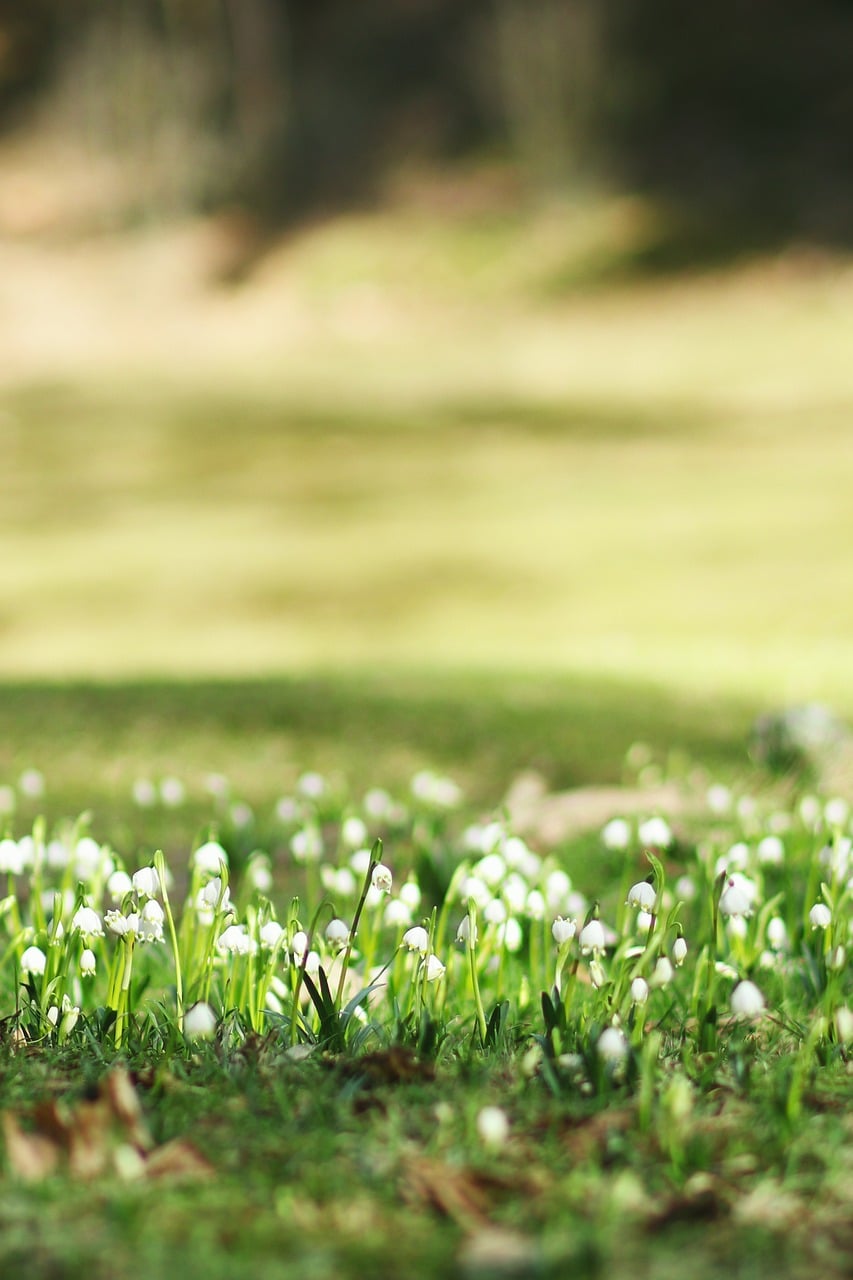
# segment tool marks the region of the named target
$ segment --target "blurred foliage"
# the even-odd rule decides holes
[[[853,168],[853,86],[846,57],[853,37],[853,10],[846,0],[759,0],[748,6],[729,0],[710,6],[686,6],[675,0],[322,0],[79,0],[0,0],[0,108],[7,122],[39,95],[58,118],[77,123],[91,142],[150,159],[167,155],[172,164],[153,164],[149,186],[151,206],[203,206],[235,198],[276,220],[319,207],[372,198],[387,173],[404,163],[486,151],[509,156],[531,186],[566,186],[600,178],[655,190],[718,226],[721,221],[831,241],[846,237]]]

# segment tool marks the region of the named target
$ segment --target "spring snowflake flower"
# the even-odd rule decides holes
[[[116,870],[110,876],[107,882],[107,891],[109,895],[114,902],[121,902],[125,896],[133,890],[133,884],[129,875],[124,870]]]
[[[371,882],[372,888],[383,894],[390,894],[392,886],[392,874],[389,868],[382,863],[378,863],[374,868]]]
[[[479,859],[473,869],[474,876],[478,877],[492,890],[502,883],[507,875],[508,867],[503,857],[498,852],[492,852]]]
[[[138,913],[132,912],[125,916],[121,911],[113,910],[106,913],[104,917],[106,928],[117,937],[136,937],[140,930],[140,925]]]
[[[394,808],[393,799],[387,791],[381,788],[372,788],[365,795],[363,801],[363,807],[367,816],[377,821],[388,820]]]
[[[524,913],[530,920],[539,921],[544,919],[546,912],[546,901],[541,891],[537,889],[533,889],[528,893],[525,905]]]
[[[565,905],[572,888],[572,881],[566,872],[559,868],[550,872],[546,877],[544,891],[548,909],[556,914],[565,909]]]
[[[296,786],[298,792],[306,798],[316,801],[324,797],[328,790],[328,785],[323,775],[315,771],[306,771],[298,778]]]
[[[781,865],[784,861],[785,853],[784,844],[778,835],[768,835],[761,839],[756,849],[758,861],[761,865]]]
[[[717,816],[722,816],[731,810],[733,798],[729,788],[721,784],[713,784],[706,793],[706,802],[711,813]]]
[[[837,836],[832,843],[824,847],[819,854],[819,863],[832,878],[844,878],[847,874],[853,848],[853,842],[850,838]]]
[[[628,1052],[628,1043],[623,1031],[619,1027],[611,1026],[602,1031],[596,1044],[596,1050],[600,1058],[607,1063],[618,1063],[626,1057]]]
[[[552,936],[559,947],[573,939],[577,931],[577,926],[574,920],[568,920],[558,916],[552,924]]]
[[[212,912],[218,908],[226,914],[231,908],[230,899],[230,891],[227,886],[223,889],[221,876],[215,876],[200,890],[197,899],[197,905],[201,910],[208,909]]]
[[[732,876],[728,881],[721,895],[719,905],[720,913],[725,917],[744,916],[751,916],[753,908],[753,900],[740,884],[738,884]]]
[[[828,799],[824,807],[824,820],[829,828],[846,828],[850,815],[850,807],[847,801],[841,796]]]
[[[104,936],[104,926],[98,913],[93,908],[83,905],[75,913],[71,922],[71,928],[89,936]]]
[[[481,910],[492,900],[492,892],[488,885],[478,876],[471,875],[465,878],[460,888],[461,896],[465,899],[472,899]]]
[[[498,945],[503,947],[508,952],[514,954],[520,950],[523,942],[523,932],[519,921],[514,917],[508,917],[503,923],[498,926],[497,935]]]
[[[348,848],[355,849],[364,845],[368,842],[368,829],[364,821],[359,816],[350,816],[344,820],[341,826],[341,841]]]
[[[155,805],[157,798],[157,792],[154,784],[149,778],[137,778],[132,785],[132,798],[137,807],[142,808],[150,808]]]
[[[290,841],[290,849],[294,860],[300,863],[317,862],[322,857],[323,849],[323,842],[321,834],[318,828],[309,826],[295,832]]]
[[[605,825],[601,832],[601,841],[605,848],[612,852],[624,852],[629,846],[631,839],[631,828],[628,822],[622,818],[613,818]]]
[[[420,888],[415,880],[410,879],[402,885],[399,891],[399,897],[412,912],[417,911],[420,906],[422,897]]]
[[[510,1129],[508,1117],[501,1107],[494,1106],[485,1106],[479,1112],[476,1119],[476,1124],[478,1135],[485,1146],[491,1149],[501,1148],[506,1142],[509,1136]]]
[[[291,945],[294,962],[299,967],[302,963],[309,945],[308,934],[301,930],[294,933],[291,941]]]
[[[775,951],[782,951],[787,949],[789,945],[789,940],[787,928],[784,920],[780,917],[776,916],[771,918],[768,922],[766,932],[767,941],[770,947]]]
[[[811,909],[809,913],[809,919],[813,929],[827,929],[831,925],[832,919],[832,914],[830,908],[823,903],[816,903]]]
[[[630,991],[632,1003],[636,1005],[642,1005],[647,1001],[650,993],[650,988],[648,983],[643,977],[639,976],[634,978],[631,984]]]
[[[586,955],[590,953],[596,955],[604,951],[606,944],[604,928],[599,920],[593,918],[584,927],[581,932],[579,941],[582,954]]]
[[[189,1040],[211,1038],[215,1032],[217,1021],[214,1011],[206,1001],[199,1001],[188,1009],[184,1017],[184,1033]]]
[[[37,946],[33,946],[27,947],[21,956],[20,961],[20,966],[22,973],[36,976],[40,976],[44,974],[46,966],[46,956],[43,950]]]
[[[668,848],[672,843],[673,837],[671,829],[668,824],[662,817],[654,816],[639,825],[638,833],[641,844],[654,848],[663,849]]]
[[[325,936],[328,943],[335,949],[339,950],[346,946],[349,940],[350,934],[349,926],[342,919],[336,918],[330,921],[325,931]]]
[[[284,930],[280,924],[274,920],[269,920],[262,927],[260,931],[260,939],[261,945],[267,949],[272,950],[276,947],[284,934]]]
[[[234,924],[227,927],[219,937],[216,944],[217,948],[221,953],[244,956],[252,953],[254,949],[253,941],[243,924]]]
[[[160,890],[159,878],[156,868],[152,866],[147,866],[136,871],[132,877],[132,886],[138,895],[148,898],[154,898]]]
[[[427,930],[422,926],[416,926],[407,930],[404,934],[402,940],[403,944],[411,951],[417,952],[423,955],[427,953],[429,946],[429,936]]]
[[[686,941],[681,935],[675,939],[672,948],[672,959],[676,967],[680,967],[686,958],[688,949]]]
[[[182,806],[186,798],[186,790],[183,783],[177,777],[169,776],[162,779],[159,790],[161,802],[168,808],[178,808]]]
[[[847,1044],[853,1042],[853,1012],[848,1006],[840,1006],[835,1012],[834,1019],[834,1023],[838,1039],[841,1044]]]
[[[657,895],[653,885],[646,880],[635,884],[629,889],[627,897],[627,906],[640,908],[643,912],[652,913],[654,909]]]
[[[426,977],[428,982],[433,982],[439,980],[445,973],[446,967],[435,954],[430,954],[426,959]]]
[[[466,914],[462,919],[459,924],[456,935],[456,941],[460,943],[469,943],[469,938],[471,945],[476,946],[478,939],[477,928],[474,929],[473,937],[471,937],[471,926],[470,917]]]
[[[589,963],[589,975],[592,986],[597,990],[601,989],[605,984],[607,980],[606,972],[597,957],[593,956]]]
[[[508,914],[506,906],[500,898],[495,898],[488,902],[483,909],[483,918],[486,923],[493,924],[502,924],[506,919]]]
[[[399,899],[389,899],[383,914],[383,924],[392,929],[408,928],[412,923],[412,912],[405,902]]]
[[[81,952],[79,964],[81,974],[85,977],[89,977],[94,976],[96,969],[96,958],[94,953],[91,949],[87,948]]]
[[[529,890],[527,883],[518,873],[513,872],[507,878],[502,887],[502,895],[510,910],[516,914],[520,914],[524,911]]]
[[[656,963],[650,979],[650,986],[653,988],[660,988],[666,986],[672,981],[674,974],[673,965],[667,956],[660,956]]]
[[[246,869],[246,876],[249,883],[254,889],[263,894],[269,894],[273,887],[273,879],[269,857],[261,851],[257,851],[250,856]]]
[[[300,811],[299,804],[293,797],[287,796],[280,798],[277,802],[275,808],[275,813],[278,820],[283,823],[289,823],[294,822],[298,819]]]
[[[219,842],[210,840],[204,843],[195,850],[192,857],[193,867],[204,875],[215,876],[220,876],[223,869],[228,867],[229,863],[228,856],[225,850]]]
[[[730,1004],[733,1015],[738,1018],[751,1019],[761,1014],[765,1007],[766,1003],[763,995],[757,986],[749,980],[745,980],[738,983],[732,992]]]

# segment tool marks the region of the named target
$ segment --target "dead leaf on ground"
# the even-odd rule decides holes
[[[38,1182],[63,1169],[73,1180],[88,1181],[110,1174],[126,1179],[133,1177],[206,1177],[213,1168],[189,1143],[177,1140],[155,1149],[144,1119],[139,1100],[128,1073],[122,1068],[116,1068],[101,1081],[97,1098],[66,1106],[56,1099],[41,1101],[27,1115],[28,1125],[24,1125],[17,1113],[6,1111],[1,1115],[7,1158],[11,1172],[25,1182]]]
[[[372,1087],[389,1084],[427,1082],[434,1080],[436,1072],[432,1063],[421,1059],[410,1049],[403,1046],[395,1046],[366,1054],[352,1061],[341,1061],[338,1065],[340,1071],[347,1076],[362,1077]]]
[[[481,1229],[489,1225],[489,1202],[482,1181],[472,1169],[458,1168],[439,1161],[418,1158],[407,1163],[404,1193],[410,1200],[428,1204],[466,1230]]]

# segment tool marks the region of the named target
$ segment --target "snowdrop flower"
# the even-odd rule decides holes
[[[246,869],[247,879],[254,889],[263,894],[268,894],[274,886],[269,857],[264,853],[259,851],[250,856]]]
[[[654,921],[654,915],[648,911],[643,910],[638,913],[636,921],[636,928],[637,932],[643,934],[648,933],[652,926]]]
[[[218,908],[225,913],[230,910],[230,889],[226,886],[223,890],[223,884],[220,876],[214,876],[198,893],[197,904],[202,909],[207,908],[212,911]]]
[[[356,876],[361,877],[365,876],[369,868],[371,860],[371,849],[364,847],[353,852],[349,860],[350,867]]]
[[[631,839],[631,828],[628,822],[622,818],[614,818],[608,822],[602,830],[600,838],[605,848],[612,852],[622,852],[628,849]]]
[[[682,965],[686,957],[688,949],[686,941],[681,935],[675,939],[672,948],[672,958],[674,963],[678,968]]]
[[[199,1001],[188,1009],[184,1017],[183,1030],[189,1040],[211,1038],[216,1030],[217,1021],[214,1011],[206,1001]]]
[[[528,894],[525,906],[525,915],[532,920],[539,921],[544,919],[546,911],[546,903],[543,894],[538,889],[533,889]]]
[[[813,929],[828,929],[832,921],[832,914],[830,908],[823,903],[816,903],[811,909],[809,913],[809,919]]]
[[[493,852],[484,856],[474,865],[473,874],[481,879],[492,890],[503,881],[507,874],[507,864],[499,853]]]
[[[229,863],[228,856],[225,850],[219,842],[210,840],[204,843],[195,850],[192,859],[193,867],[203,874],[211,876],[220,876],[223,868],[227,868]]]
[[[445,973],[446,967],[435,954],[430,954],[426,960],[426,977],[428,982],[433,982],[439,980]]]
[[[411,911],[416,911],[419,907],[421,903],[421,891],[415,880],[409,879],[399,890],[399,897]]]
[[[501,1107],[493,1106],[485,1106],[479,1112],[476,1119],[477,1133],[485,1146],[491,1149],[501,1148],[506,1142],[509,1136],[510,1129],[508,1117]]]
[[[571,879],[566,872],[558,868],[549,873],[545,881],[545,897],[548,909],[553,912],[557,912],[565,908],[565,904],[572,887]]]
[[[655,816],[640,824],[638,831],[640,841],[643,845],[661,849],[669,847],[673,838],[671,829],[666,821],[661,817]]]
[[[671,962],[667,956],[660,956],[656,963],[650,979],[650,986],[653,988],[660,988],[666,986],[671,982],[674,975],[674,970]]]
[[[715,815],[719,816],[729,812],[732,806],[732,794],[729,788],[721,784],[713,784],[706,793],[706,802],[710,811]]]
[[[368,829],[364,821],[359,816],[350,816],[343,821],[341,827],[341,842],[351,850],[365,845],[368,841]]]
[[[841,797],[833,797],[826,802],[823,813],[824,819],[828,827],[844,828],[847,824],[850,814],[850,807],[847,801]]]
[[[847,1044],[853,1041],[853,1013],[848,1006],[842,1006],[835,1010],[834,1021],[836,1032],[838,1039],[841,1044]]]
[[[731,996],[730,1004],[733,1015],[738,1018],[750,1019],[756,1017],[764,1010],[766,1002],[759,988],[749,980],[743,980],[734,989]]]
[[[37,946],[33,945],[25,949],[20,959],[20,966],[22,973],[40,976],[44,974],[46,966],[46,956],[43,950]]]
[[[99,914],[92,908],[87,906],[81,906],[75,913],[71,922],[71,928],[89,936],[103,936],[105,931]]]
[[[96,970],[96,958],[94,953],[91,949],[87,948],[81,952],[79,964],[81,974],[86,977],[94,976]]]
[[[306,771],[298,778],[296,786],[298,792],[307,798],[315,801],[320,799],[326,794],[328,787],[326,780],[318,771]]]
[[[466,899],[472,899],[481,910],[492,900],[492,892],[488,885],[478,876],[471,875],[465,878],[460,888],[461,898]]]
[[[354,873],[349,867],[345,866],[336,870],[333,877],[333,890],[339,897],[350,897],[356,894],[358,886]],[[375,873],[373,887],[376,888]]]
[[[654,886],[646,880],[633,885],[628,891],[627,900],[627,906],[636,907],[648,913],[653,912],[657,896]]]
[[[25,871],[24,860],[17,841],[10,838],[0,839],[0,873],[19,875]]]
[[[781,865],[784,861],[785,852],[783,843],[778,835],[767,835],[759,842],[757,848],[757,857],[760,864],[765,865]]]
[[[476,946],[478,939],[478,933],[475,926],[473,936],[471,936],[471,924],[470,917],[466,914],[461,920],[457,930],[456,941],[462,943],[469,943],[470,939],[470,945]]]
[[[766,932],[767,940],[771,948],[775,951],[787,950],[789,944],[788,931],[784,920],[777,916],[772,918],[768,922]]]
[[[295,965],[301,965],[305,956],[309,943],[308,934],[301,930],[294,933],[291,943],[293,957]]]
[[[377,863],[373,870],[372,877],[372,888],[382,894],[390,894],[392,886],[392,874],[389,868],[383,863]]]
[[[618,1063],[626,1057],[628,1052],[628,1042],[622,1030],[614,1025],[603,1030],[596,1044],[597,1055],[606,1063]]]
[[[688,875],[683,875],[676,880],[675,889],[675,893],[677,898],[685,902],[690,902],[695,898],[697,890],[694,879]]]
[[[633,979],[630,989],[632,1003],[636,1005],[642,1005],[647,1001],[650,993],[650,988],[648,983],[643,977],[639,976]]]
[[[591,919],[584,927],[581,932],[579,941],[582,954],[586,955],[591,952],[595,955],[600,953],[604,950],[606,945],[604,928],[598,919]]]
[[[364,795],[363,804],[365,813],[374,820],[381,821],[389,817],[394,806],[392,798],[388,792],[381,788],[372,788]]]
[[[132,877],[132,888],[141,896],[153,899],[159,891],[159,877],[155,866],[147,866],[136,871]]]
[[[150,779],[144,778],[137,778],[132,785],[132,798],[134,803],[140,808],[152,808],[156,802],[157,794],[154,784]]]
[[[752,900],[742,887],[731,877],[722,892],[719,904],[720,913],[725,917],[742,916],[750,916],[752,912]]]
[[[284,934],[284,930],[280,924],[274,920],[270,920],[262,926],[260,933],[260,939],[261,945],[267,949],[271,950],[275,949]]]
[[[107,882],[107,891],[114,902],[121,902],[125,896],[133,890],[133,884],[129,875],[122,870],[116,870],[110,876]]]
[[[175,777],[169,776],[162,779],[160,786],[160,800],[168,808],[178,808],[184,803],[186,796],[186,791],[183,783]]]
[[[336,918],[330,921],[325,931],[325,935],[326,939],[333,948],[337,950],[343,949],[348,943],[350,935],[349,927],[342,919]]]
[[[577,926],[575,920],[568,920],[558,916],[552,925],[552,936],[559,947],[573,939],[577,931]]]
[[[515,954],[521,949],[523,938],[523,932],[519,921],[513,917],[508,917],[506,921],[498,926],[497,935],[498,945],[502,946],[510,953]]]
[[[496,898],[489,901],[485,906],[483,910],[483,918],[486,923],[495,924],[500,924],[506,920],[508,912],[505,904],[500,898]]]
[[[408,928],[412,923],[412,912],[403,900],[398,898],[388,900],[383,916],[383,923],[390,928]]]
[[[135,937],[139,931],[139,915],[133,911],[126,916],[119,911],[112,910],[106,913],[104,917],[104,923],[111,933],[119,937]]]
[[[300,863],[315,862],[321,858],[323,851],[323,844],[322,837],[318,828],[309,826],[295,832],[290,841],[290,849],[294,860]]]
[[[221,953],[244,956],[251,953],[253,949],[253,943],[244,925],[240,924],[234,924],[227,927],[219,937],[216,944],[217,948]]]
[[[416,926],[407,930],[402,939],[403,944],[411,951],[417,952],[425,956],[429,948],[429,936],[427,930],[422,926]]]

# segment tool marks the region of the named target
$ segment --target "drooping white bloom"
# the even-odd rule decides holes
[[[140,808],[150,808],[156,803],[157,793],[154,783],[149,778],[137,778],[132,785],[132,797],[135,804]]]
[[[199,1001],[188,1009],[184,1017],[183,1030],[188,1039],[203,1039],[212,1037],[216,1029],[217,1021],[215,1013],[209,1004],[204,1001]]]
[[[602,1031],[596,1044],[596,1050],[599,1056],[606,1062],[616,1063],[624,1059],[628,1052],[628,1043],[623,1031],[619,1027],[611,1026]]]
[[[229,813],[229,818],[233,827],[241,831],[251,826],[254,821],[254,814],[252,808],[248,803],[242,801],[238,801],[230,806]]]
[[[93,976],[96,971],[96,958],[94,952],[89,948],[85,948],[80,955],[79,965],[81,974],[86,977]]]
[[[494,898],[487,903],[483,909],[483,918],[486,923],[493,924],[499,924],[506,920],[508,912],[505,903],[499,898]]]
[[[628,891],[627,906],[637,907],[646,912],[650,913],[654,911],[657,896],[654,886],[647,881],[635,883]]]
[[[359,816],[350,816],[344,820],[341,826],[341,841],[346,847],[353,849],[363,846],[368,842],[368,829],[364,821]]]
[[[134,912],[124,915],[120,911],[115,910],[106,912],[104,922],[109,931],[119,937],[135,937],[139,932],[140,923],[138,914]]]
[[[837,972],[843,971],[846,966],[847,958],[847,952],[844,945],[840,944],[831,949],[826,958],[826,963],[827,967],[830,971]]]
[[[8,837],[0,841],[0,873],[15,875],[21,875],[25,869],[24,859],[21,853],[18,842]]]
[[[549,910],[557,913],[565,909],[565,905],[572,887],[571,879],[566,872],[558,868],[549,873],[545,881],[545,898]]]
[[[666,821],[661,816],[654,816],[639,825],[638,832],[640,842],[645,846],[661,849],[667,848],[671,845],[673,838],[671,829]]]
[[[745,939],[748,933],[748,925],[747,921],[743,916],[737,915],[733,915],[726,919],[725,929],[730,938]]]
[[[39,799],[45,794],[45,779],[43,773],[35,768],[28,768],[21,773],[18,783],[18,788],[22,795],[30,799]]]
[[[757,986],[749,980],[743,980],[733,989],[730,1003],[732,1012],[735,1017],[747,1019],[756,1017],[764,1010],[766,1002],[763,995]]]
[[[372,877],[372,887],[380,893],[386,894],[390,894],[392,886],[392,874],[389,868],[383,863],[377,863],[373,870]]]
[[[222,878],[217,875],[207,882],[198,893],[197,903],[202,909],[207,908],[212,911],[219,908],[226,913],[230,907],[230,890],[226,885],[223,889]]]
[[[142,897],[152,898],[156,896],[160,888],[158,872],[154,866],[149,866],[138,869],[132,876],[132,887]]]
[[[487,904],[492,900],[493,894],[488,885],[478,876],[470,875],[465,878],[460,888],[461,896],[466,899],[472,899],[480,909],[484,909]]]
[[[559,917],[552,923],[552,935],[558,947],[574,938],[577,931],[577,926],[574,920]]]
[[[139,914],[139,936],[141,941],[150,942],[163,942],[164,932],[165,913],[160,903],[153,899],[149,899],[143,905]]]
[[[812,907],[809,913],[809,919],[813,929],[827,929],[831,925],[832,919],[832,914],[830,909],[826,904],[818,902]]]
[[[828,799],[824,807],[824,819],[828,827],[842,829],[846,827],[850,814],[850,806],[845,798],[837,796]]]
[[[307,798],[315,801],[320,799],[327,793],[328,785],[323,775],[316,771],[306,771],[299,778],[296,785],[299,793]]]
[[[598,919],[591,919],[584,927],[581,932],[579,941],[582,954],[586,955],[590,953],[597,954],[603,951],[606,945],[604,928]]]
[[[645,910],[638,912],[636,920],[636,931],[641,934],[648,933],[651,928],[655,918],[651,912]]]
[[[824,847],[819,854],[819,862],[832,878],[842,878],[846,876],[851,859],[851,850],[853,850],[853,842],[849,837],[841,836],[836,836],[832,843]]]
[[[504,881],[508,871],[508,866],[501,854],[492,851],[479,859],[473,868],[473,874],[478,877],[492,890]]]
[[[732,794],[729,788],[722,784],[713,784],[706,793],[706,802],[710,811],[715,815],[719,816],[729,812],[732,806]]]
[[[472,937],[471,932],[471,924],[469,915],[466,914],[460,922],[457,931],[456,938],[457,942],[464,942],[474,946],[476,945],[478,938],[478,932],[475,926]]]
[[[659,988],[667,985],[671,982],[674,975],[674,970],[671,962],[667,956],[660,956],[656,963],[650,979],[650,986],[653,988]]]
[[[295,832],[290,841],[290,849],[294,860],[300,863],[316,862],[322,857],[323,849],[323,842],[321,834],[318,828],[314,826],[307,826]]]
[[[780,917],[776,916],[771,918],[768,922],[766,932],[767,940],[771,948],[776,951],[786,950],[789,944],[788,931],[784,920]]]
[[[387,819],[394,807],[392,798],[388,792],[381,788],[372,788],[365,795],[363,801],[364,812],[371,818],[380,821]]]
[[[695,898],[697,890],[695,880],[690,876],[685,874],[679,877],[675,884],[675,893],[677,898],[685,902],[690,902]]]
[[[227,927],[219,937],[216,944],[218,950],[222,953],[242,956],[250,954],[254,950],[253,941],[243,924],[234,924]]]
[[[276,817],[280,822],[285,823],[295,822],[299,817],[300,809],[298,802],[291,796],[280,797],[277,802],[275,808]]]
[[[674,963],[678,968],[682,965],[686,957],[688,949],[686,941],[683,936],[679,936],[675,940],[672,947],[672,958]]]
[[[521,914],[524,910],[529,890],[527,883],[517,872],[511,872],[502,885],[502,895],[510,910],[515,914]]]
[[[116,870],[110,876],[107,882],[107,891],[114,902],[120,902],[133,888],[133,884],[129,875],[124,870]]]
[[[510,916],[503,923],[498,926],[497,935],[498,946],[503,946],[506,951],[513,954],[517,953],[521,948],[523,940],[523,932],[519,921],[514,917]]]
[[[546,902],[543,894],[537,889],[533,889],[528,894],[525,906],[525,914],[529,919],[537,921],[544,919],[546,911]]]
[[[349,865],[355,875],[362,878],[365,876],[370,866],[371,858],[371,849],[364,847],[354,851],[349,858]]]
[[[99,844],[91,837],[85,836],[78,840],[74,852],[74,869],[77,879],[87,881],[94,876],[101,870],[104,860],[104,852]]]
[[[426,977],[428,982],[433,982],[439,980],[445,973],[446,967],[433,952],[426,959]]]
[[[417,911],[421,903],[421,891],[416,881],[411,878],[399,888],[399,897],[412,912]]]
[[[349,927],[346,922],[336,917],[328,923],[325,932],[325,936],[328,943],[335,949],[341,949],[347,945],[350,935]]]
[[[509,1136],[510,1128],[508,1117],[502,1108],[495,1106],[485,1106],[479,1111],[476,1121],[477,1132],[484,1145],[492,1150],[502,1147],[506,1142]]]
[[[853,1041],[853,1012],[848,1006],[841,1006],[835,1010],[834,1021],[836,1032],[838,1039],[841,1044],[847,1044]]]
[[[386,905],[383,915],[383,923],[390,928],[408,928],[412,923],[412,912],[405,902],[399,898],[391,898]]]
[[[178,808],[184,803],[186,796],[186,790],[183,783],[177,777],[169,776],[162,779],[159,790],[161,802],[168,808]]]
[[[630,989],[632,1003],[638,1005],[644,1004],[648,999],[650,992],[650,988],[648,983],[641,975],[633,979]]]
[[[273,886],[273,878],[271,870],[269,857],[261,851],[257,851],[250,856],[246,869],[246,877],[254,889],[263,894],[268,894]]]
[[[294,933],[291,943],[294,964],[301,965],[305,956],[309,943],[308,934],[301,930]]]
[[[37,946],[33,945],[26,948],[20,959],[20,968],[23,973],[39,976],[44,974],[46,966],[46,956],[43,950]]]
[[[103,923],[99,915],[93,908],[83,905],[75,913],[71,922],[71,928],[89,936],[104,936],[104,931]]]
[[[731,877],[722,892],[719,904],[720,913],[725,917],[744,916],[750,916],[752,912],[752,901],[744,889],[735,882]]]
[[[228,867],[229,863],[227,852],[218,841],[209,840],[198,847],[193,854],[192,862],[195,869],[206,875],[219,877],[223,869]]]
[[[602,988],[607,980],[606,972],[597,957],[593,956],[589,963],[589,975],[592,986],[597,990]]]
[[[416,926],[407,930],[402,939],[404,945],[410,950],[425,955],[429,948],[429,938],[428,931],[422,926]]]
[[[612,818],[601,831],[601,840],[605,848],[613,852],[621,852],[627,849],[631,840],[631,828],[628,822],[622,818]]]
[[[759,863],[763,865],[780,865],[784,862],[785,852],[784,845],[779,835],[768,835],[761,839],[757,847],[757,855]]]
[[[284,933],[283,927],[276,920],[269,920],[262,927],[260,931],[260,941],[262,946],[272,951],[278,944]]]

